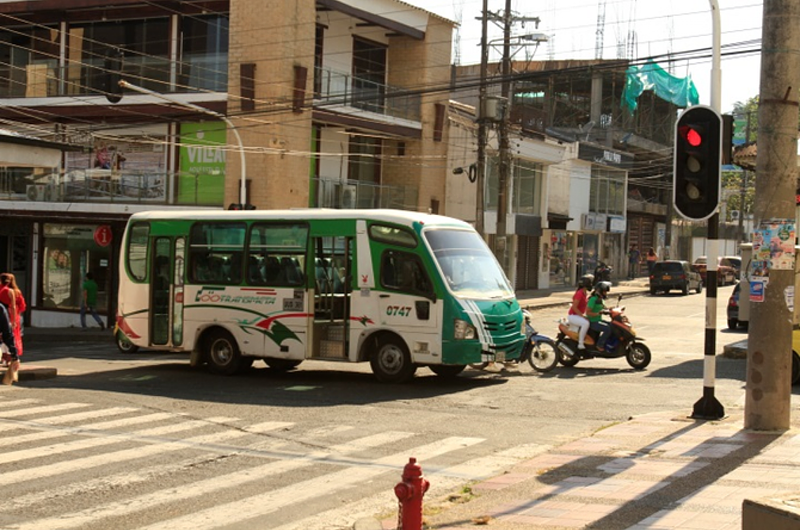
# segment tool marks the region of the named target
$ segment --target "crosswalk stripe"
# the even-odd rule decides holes
[[[0,486],[49,477],[100,466],[143,458],[158,454],[190,448],[197,444],[203,444],[218,443],[225,440],[246,436],[248,433],[237,431],[227,431],[225,432],[160,443],[156,443],[135,448],[68,460],[57,463],[31,468],[0,473]],[[212,451],[217,449],[209,446],[208,450]]]
[[[59,428],[56,430],[51,430],[10,437],[4,437],[3,444],[7,447],[23,443],[27,443],[76,434],[86,434],[91,431],[111,429],[144,423],[148,423],[170,418],[174,418],[175,414],[165,413],[156,413],[147,415],[90,424],[83,424],[79,427],[67,428]]]
[[[175,424],[125,433],[103,433],[103,436],[97,437],[97,433],[89,431],[83,431],[84,434],[90,434],[91,438],[27,449],[2,453],[8,462],[18,463],[23,460],[37,458],[45,454],[49,456],[87,449],[100,447],[133,440],[146,441],[144,438],[176,433],[207,425],[207,421],[195,420]]]
[[[31,429],[40,429],[48,426],[83,421],[96,418],[117,415],[136,411],[140,409],[125,407],[116,407],[114,408],[93,410],[75,413],[49,417],[33,420],[10,420],[4,421],[0,417],[0,422],[4,423],[2,429],[3,433],[9,433],[14,430]]]
[[[89,404],[79,403],[63,403],[55,405],[43,406],[27,408],[12,408],[8,410],[4,410],[0,415],[0,419],[6,419],[29,415],[32,414],[47,413],[86,407],[90,406]]]
[[[195,530],[203,528],[214,528],[270,514],[286,506],[308,500],[318,496],[320,491],[329,491],[333,487],[340,489],[347,486],[352,486],[390,471],[399,472],[408,460],[409,455],[413,455],[422,460],[432,458],[456,450],[483,442],[483,438],[452,437],[434,443],[410,449],[378,459],[368,465],[361,467],[351,467],[261,494],[196,512],[183,517],[175,518],[146,527],[140,530],[172,530],[176,528],[191,528]]]
[[[319,453],[315,458],[302,457],[289,460],[280,460],[252,468],[192,483],[177,490],[171,487],[168,496],[163,490],[99,507],[95,507],[72,514],[62,514],[55,518],[30,521],[16,528],[18,530],[66,530],[70,528],[76,528],[101,519],[119,516],[154,507],[159,505],[213,493],[221,489],[225,489],[260,480],[267,477],[315,465],[323,459],[360,451],[372,447],[376,447],[386,444],[388,440],[398,440],[412,436],[413,433],[387,432],[355,440],[335,447],[336,452]]]

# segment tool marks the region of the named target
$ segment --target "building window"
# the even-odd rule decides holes
[[[592,167],[592,171],[590,191],[590,211],[597,213],[607,214],[624,215],[625,199],[624,193],[625,187],[625,172]]]
[[[99,288],[97,302],[98,312],[103,313],[107,307],[111,276],[109,263],[111,246],[102,247],[95,242],[94,235],[97,225],[78,225],[45,223],[43,228],[44,248],[44,257],[42,280],[42,307],[50,309],[78,310],[80,306],[82,295],[82,285],[86,272],[92,272]]]
[[[228,69],[229,32],[229,19],[227,15],[215,15],[213,16],[186,16],[181,19],[182,51],[181,67],[182,71],[182,85],[175,90],[198,89],[221,92],[227,91]]]
[[[60,40],[60,33],[56,27],[38,26],[34,28],[23,27],[0,31],[0,97],[43,97],[58,95],[58,64]]]
[[[355,37],[353,41],[352,89],[354,101],[353,106],[361,109],[379,113],[383,113],[384,105],[386,70],[387,46],[382,44]]]
[[[124,52],[123,75],[125,79],[137,85],[159,92],[166,92],[170,90],[169,30],[169,17],[158,18],[123,21],[110,21],[83,23],[71,26],[69,30],[68,66],[67,90],[70,95],[81,94],[97,94],[103,87],[105,73],[103,69],[105,57],[117,48]]]
[[[543,176],[543,166],[532,162],[516,160],[514,165],[513,172],[514,196],[513,194],[514,213],[536,215],[540,215],[541,191]]]
[[[358,136],[351,136],[349,143],[349,158],[348,179],[357,181],[378,183],[380,180],[380,167],[381,139]]]

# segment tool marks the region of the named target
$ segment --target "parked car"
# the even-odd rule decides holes
[[[741,256],[723,256],[722,260],[727,260],[731,267],[733,267],[734,271],[736,275],[736,280],[739,281],[741,277]]]
[[[719,286],[727,285],[735,283],[737,279],[737,275],[734,268],[728,258],[724,257],[718,257],[717,284]],[[695,260],[693,267],[700,275],[705,286],[706,284],[707,260],[707,256],[701,256]]]
[[[729,298],[727,308],[727,321],[729,329],[734,330],[741,326],[747,329],[748,325],[748,321],[739,321],[739,308],[740,288],[741,284],[739,281],[735,286],[732,293]]]
[[[650,294],[654,295],[660,292],[668,293],[671,290],[680,290],[684,295],[688,294],[690,290],[694,290],[698,293],[702,293],[702,278],[690,265],[687,261],[677,260],[667,260],[654,263],[652,272],[649,278],[650,286]]]

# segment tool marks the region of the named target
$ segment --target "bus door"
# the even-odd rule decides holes
[[[349,348],[350,314],[353,270],[352,272],[352,251],[354,247],[352,237],[328,236],[313,238],[314,295],[313,344],[312,357],[347,359]]]
[[[382,324],[401,332],[406,331],[426,334],[438,333],[440,323],[432,281],[419,255],[408,251],[390,248],[381,252],[380,267],[380,284],[383,290],[379,296],[379,312]]]
[[[150,283],[151,294],[150,313],[150,344],[156,346],[168,346],[177,347],[183,344],[183,313],[184,281],[183,277],[185,254],[185,238],[157,237],[153,243]]]

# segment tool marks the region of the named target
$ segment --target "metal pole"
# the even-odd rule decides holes
[[[715,398],[716,343],[717,293],[718,259],[719,253],[718,237],[719,215],[716,211],[708,220],[707,237],[708,247],[707,251],[706,298],[706,319],[704,361],[703,396],[694,405],[692,417],[696,419],[704,419],[713,420],[722,418],[725,414],[723,405]],[[717,0],[709,0],[713,25],[712,38],[711,107],[720,113],[721,103],[721,94],[720,43],[721,39],[720,16]]]
[[[486,118],[483,114],[485,106],[487,89],[486,85],[488,68],[488,55],[487,28],[488,22],[487,18],[488,0],[483,0],[481,22],[482,26],[481,49],[480,79],[477,115],[478,123],[478,143],[476,177],[476,230],[481,236],[485,236],[484,218],[485,206],[485,182],[486,160],[486,149],[487,135]]]
[[[510,175],[509,134],[508,112],[510,108],[510,75],[511,71],[510,56],[510,37],[512,17],[511,8],[511,0],[506,0],[503,18],[503,48],[501,94],[504,104],[504,109],[499,128],[498,204],[497,209],[496,254],[501,265],[508,277],[512,278],[508,257],[509,253],[507,231],[507,223]]]
[[[239,149],[241,168],[240,191],[240,204],[246,205],[246,175],[245,154],[242,141],[237,129],[233,123],[224,115],[215,111],[187,102],[182,101],[148,89],[135,85],[120,79],[119,84],[121,87],[145,94],[150,95],[177,105],[185,107],[206,114],[216,117],[224,121],[233,133],[239,145]]]

